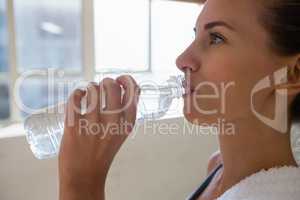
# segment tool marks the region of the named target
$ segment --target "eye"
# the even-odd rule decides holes
[[[225,40],[219,33],[210,33],[210,45],[217,45],[222,43],[226,41]]]
[[[193,28],[194,34],[195,38],[196,36],[197,32],[196,28]]]

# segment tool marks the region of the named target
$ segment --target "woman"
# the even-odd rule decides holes
[[[177,67],[184,72],[189,83],[185,86],[187,93],[184,97],[184,112],[186,119],[195,124],[208,123],[213,123],[220,119],[224,119],[234,125],[235,134],[218,133],[220,152],[213,155],[209,162],[208,168],[210,175],[203,185],[192,195],[191,199],[207,200],[214,199],[226,200],[231,199],[300,199],[300,171],[291,150],[290,137],[290,130],[292,122],[300,114],[293,111],[300,105],[299,98],[300,88],[297,84],[300,78],[300,0],[208,0],[197,20],[195,31],[195,39],[185,51],[177,58]],[[127,76],[122,76],[115,80],[106,78],[99,84],[93,83],[87,88],[88,103],[100,108],[104,87],[107,97],[105,110],[91,109],[88,114],[82,115],[76,112],[80,104],[80,100],[86,92],[78,90],[70,97],[64,135],[59,158],[60,192],[60,200],[80,199],[103,200],[106,176],[115,155],[131,130],[132,126],[119,130],[110,128],[110,124],[121,124],[124,120],[133,126],[135,119],[136,107],[139,91],[133,79]],[[253,107],[259,113],[270,118],[278,117],[284,119],[284,105],[276,105],[277,93],[285,88],[287,92],[289,110],[288,115],[288,128],[284,134],[258,118],[253,111]],[[253,88],[264,78],[285,67],[288,69],[287,78],[287,84],[274,85],[252,95]],[[109,133],[101,140],[97,140],[98,134],[104,135],[103,130],[91,135],[88,130],[81,132],[77,125],[81,119],[108,127]],[[208,82],[218,87],[222,84],[234,83],[226,86],[225,97],[220,105],[220,99],[212,98],[198,98],[200,94],[216,94],[209,85],[201,86],[202,82]],[[274,127],[284,127],[284,120],[279,120]],[[124,96],[121,101],[121,86],[126,90]],[[121,108],[122,112],[104,113]],[[72,119],[76,123],[69,126],[68,119]],[[275,114],[274,107],[280,111]],[[219,112],[207,112],[215,109]]]

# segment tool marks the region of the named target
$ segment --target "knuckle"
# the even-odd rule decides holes
[[[113,91],[121,92],[121,88],[119,84],[118,84],[116,80],[109,78],[105,78],[104,80],[103,78],[103,83],[102,83],[105,89],[111,88],[112,90],[113,88]],[[110,92],[110,90],[106,91],[109,92]]]
[[[130,75],[123,75],[122,78],[128,81],[130,81],[134,82],[134,80],[132,76]]]
[[[90,82],[87,87],[88,90],[91,90],[98,89],[99,85],[98,84],[94,82]]]
[[[126,79],[128,75],[122,75],[117,78],[118,79],[122,79],[122,80]]]
[[[79,100],[83,94],[85,92],[83,90],[79,89],[74,89],[76,90],[72,93],[71,98],[75,100]]]
[[[111,88],[112,90],[111,89],[112,92],[116,91],[117,92],[121,92],[121,86],[114,80],[110,82],[109,82],[107,86],[107,88]]]
[[[116,84],[115,80],[111,78],[105,78],[102,80],[102,84],[106,86],[108,86]]]
[[[88,87],[97,87],[99,85],[95,82],[89,82]]]
[[[125,80],[127,80],[129,85],[136,86],[137,84],[133,77],[131,76],[127,76],[127,79]]]
[[[125,83],[131,85],[136,85],[136,82],[134,78],[130,75],[123,75],[118,78],[118,79],[123,81]]]
[[[79,95],[83,92],[81,89],[75,89],[73,93],[74,96]]]

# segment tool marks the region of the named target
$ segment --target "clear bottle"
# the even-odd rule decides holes
[[[51,158],[57,155],[59,151],[59,148],[63,133],[64,125],[64,119],[65,115],[59,107],[59,104],[51,108],[48,108],[40,112],[27,117],[24,123],[24,128],[26,133],[26,137],[32,151],[36,158],[41,159]],[[150,84],[141,86],[141,91],[137,111],[137,123],[143,123],[143,121],[151,121],[156,120],[162,117],[166,114],[170,107],[174,98],[181,98],[184,93],[183,82],[183,76],[171,76],[164,84],[156,86]]]

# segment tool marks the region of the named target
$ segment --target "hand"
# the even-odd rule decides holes
[[[77,89],[69,98],[66,110],[65,127],[60,149],[59,158],[60,200],[72,199],[104,199],[104,187],[107,174],[113,160],[116,154],[127,137],[132,130],[135,122],[136,117],[137,103],[139,95],[139,88],[131,76],[122,76],[114,80],[106,77],[100,84],[90,83],[86,91]],[[81,100],[86,95],[87,97],[87,110],[86,114],[80,114]],[[106,107],[102,108],[104,95]],[[122,87],[124,90],[124,95],[122,92]]]

